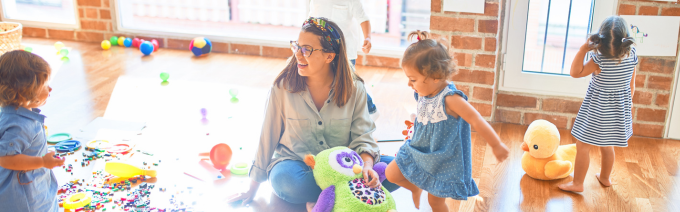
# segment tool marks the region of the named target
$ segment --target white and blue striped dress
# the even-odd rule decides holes
[[[635,48],[631,46],[631,51],[629,55],[621,60],[603,58],[601,54],[591,52],[587,55],[599,66],[601,70],[600,74],[593,76],[585,98],[579,110],[571,133],[575,138],[584,143],[599,146],[610,146],[627,147],[627,140],[633,135],[632,124],[632,98],[630,85],[635,66],[639,63]]]

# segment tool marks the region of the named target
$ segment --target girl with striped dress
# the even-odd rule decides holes
[[[591,148],[599,147],[602,157],[600,173],[595,176],[603,186],[612,186],[610,177],[614,163],[615,155],[613,147],[627,147],[627,140],[633,135],[632,124],[632,97],[634,92],[636,67],[638,60],[635,47],[633,45],[635,41],[630,35],[627,24],[624,19],[618,16],[610,16],[602,23],[598,34],[591,35],[586,43],[581,46],[572,63],[570,74],[573,78],[578,78],[593,75],[586,95],[575,120],[571,133],[578,140],[573,181],[559,186],[564,191],[583,192],[583,185],[590,161],[589,154]]]

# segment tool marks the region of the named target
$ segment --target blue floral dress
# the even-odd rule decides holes
[[[420,188],[437,197],[465,200],[480,193],[471,175],[471,144],[470,125],[460,117],[456,118],[446,113],[445,97],[451,95],[459,95],[467,100],[467,96],[461,91],[457,90],[454,84],[450,83],[446,88],[433,97],[419,97],[416,92],[417,108],[417,117],[415,122],[413,136],[400,149],[397,155],[396,160],[398,167],[407,180]]]

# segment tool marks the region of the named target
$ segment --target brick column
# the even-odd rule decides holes
[[[676,57],[658,57],[640,56],[636,79],[636,92],[633,98],[634,108],[634,120],[633,125],[634,135],[652,137],[663,137],[664,128],[668,125],[666,118],[670,115],[669,110],[669,100],[672,87],[674,80],[676,63]],[[676,2],[670,2],[648,1],[640,0],[636,1],[626,0],[620,0],[618,11],[619,15],[640,15],[663,16],[680,16],[680,5]],[[668,45],[679,45],[677,43]]]
[[[430,26],[431,32],[435,38],[444,38],[450,42],[450,52],[454,58],[459,70],[451,79],[456,85],[458,89],[463,91],[469,97],[469,101],[487,120],[491,120],[493,109],[493,101],[495,94],[497,54],[497,44],[501,3],[499,0],[486,0],[483,14],[453,12],[444,12],[442,8],[443,0],[432,0]]]
[[[75,40],[89,42],[100,42],[105,39],[105,33],[113,31],[113,22],[111,6],[111,0],[76,0],[77,10],[76,12],[79,17],[79,21],[80,29],[76,30],[53,29],[48,27],[46,28],[24,27],[23,32],[23,36],[30,37],[35,37],[48,38],[62,40]]]

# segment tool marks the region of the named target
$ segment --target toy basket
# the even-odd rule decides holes
[[[8,22],[0,22],[0,56],[6,52],[18,49],[20,49],[21,44],[22,32],[22,26],[20,23]]]

